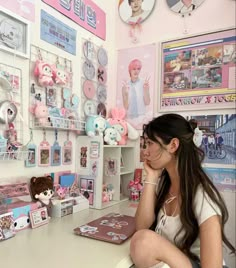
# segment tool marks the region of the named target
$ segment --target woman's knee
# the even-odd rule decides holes
[[[154,238],[155,240],[155,244],[157,244],[159,239],[159,235],[152,231],[148,230],[138,230],[133,236],[131,240],[130,248],[130,252],[132,259],[139,259],[143,256],[147,257],[148,255],[153,254],[153,244],[152,242]]]

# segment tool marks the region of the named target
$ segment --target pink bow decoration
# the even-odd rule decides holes
[[[141,33],[142,29],[141,22],[142,22],[142,18],[141,17],[135,22],[129,22],[129,25],[131,25],[131,28],[129,32],[131,38],[133,38],[133,41],[137,41],[137,37],[136,35],[137,31],[139,33]]]

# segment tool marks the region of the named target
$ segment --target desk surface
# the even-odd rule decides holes
[[[0,259],[1,267],[12,268],[48,268],[52,267],[59,268],[72,268],[76,267],[81,268],[128,268],[129,266],[123,265],[122,267],[118,264],[125,263],[129,255],[129,240],[120,245],[116,245],[109,243],[75,235],[73,229],[94,219],[98,218],[111,212],[115,212],[133,216],[135,213],[135,208],[129,207],[129,203],[126,201],[117,205],[101,210],[88,209],[62,218],[52,218],[48,224],[34,229],[28,229],[20,231],[13,238],[0,242]]]

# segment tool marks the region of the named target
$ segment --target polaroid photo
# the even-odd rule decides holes
[[[51,87],[47,87],[46,90],[46,105],[52,107],[56,107],[56,89]]]

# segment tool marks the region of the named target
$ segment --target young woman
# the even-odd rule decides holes
[[[201,166],[204,155],[203,151],[194,144],[194,130],[196,127],[196,122],[189,122],[181,116],[176,114],[166,114],[152,120],[149,124],[144,126],[143,134],[146,139],[145,159],[144,166],[146,173],[145,185],[136,214],[136,227],[137,231],[134,235],[131,241],[131,256],[133,261],[138,268],[157,267],[186,268],[222,268],[224,264],[222,253],[222,242],[235,254],[235,249],[227,239],[224,233],[224,226],[228,218],[228,212],[223,200],[211,181],[204,172]]]

